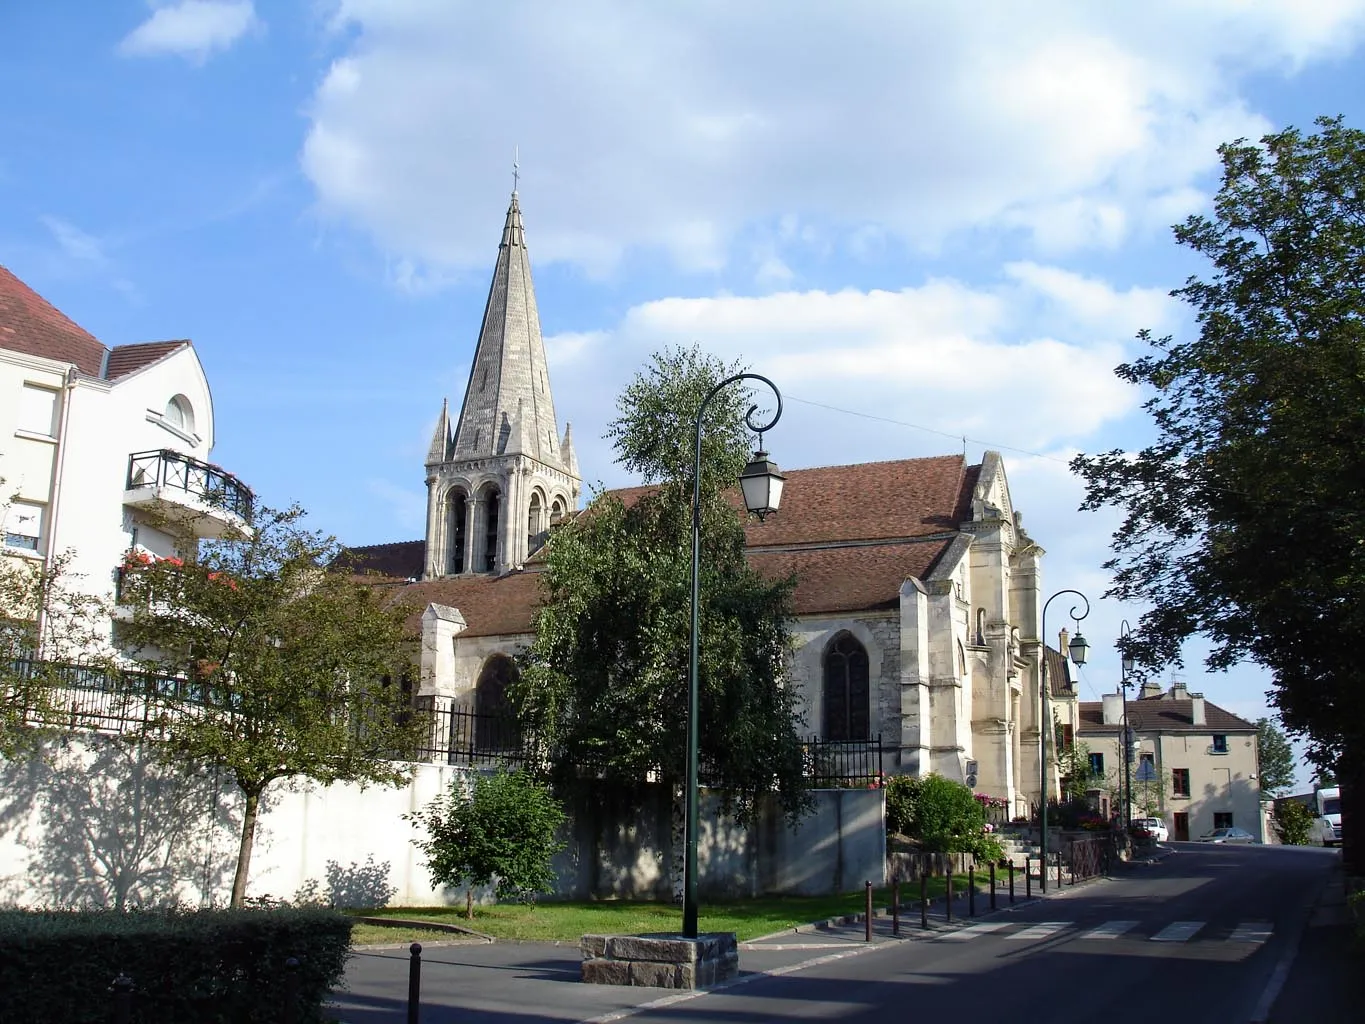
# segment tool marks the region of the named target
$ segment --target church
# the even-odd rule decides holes
[[[988,451],[977,465],[958,455],[788,470],[780,514],[746,525],[748,556],[759,572],[796,576],[794,638],[787,676],[804,714],[806,731],[829,741],[881,740],[887,773],[941,774],[1003,801],[1010,815],[1026,815],[1039,801],[1040,676],[1044,656],[1057,723],[1075,722],[1075,698],[1063,634],[1055,651],[1040,638],[1042,549],[1025,531],[1012,502],[1002,457]],[[421,637],[418,695],[456,699],[475,707],[495,705],[515,668],[512,658],[530,641],[540,593],[536,555],[554,525],[578,508],[582,483],[569,425],[559,433],[518,196],[512,193],[465,393],[453,423],[447,402],[442,408],[426,459],[427,510],[425,539],[349,549],[352,563],[415,608],[411,624]],[[1059,788],[1054,770],[1047,781],[1050,796]]]

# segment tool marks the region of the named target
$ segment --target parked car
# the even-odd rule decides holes
[[[1155,840],[1161,842],[1169,841],[1169,831],[1163,819],[1156,817],[1135,818],[1133,822],[1134,827],[1144,830],[1148,834]]]
[[[1199,837],[1198,842],[1204,842],[1222,844],[1245,843],[1256,843],[1255,837],[1245,830],[1233,827],[1215,829]]]

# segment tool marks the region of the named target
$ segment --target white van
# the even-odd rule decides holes
[[[1339,787],[1329,787],[1317,790],[1314,795],[1314,799],[1316,812],[1319,817],[1326,820],[1331,826],[1331,836],[1329,840],[1324,832],[1324,845],[1338,845],[1341,841],[1341,812]]]

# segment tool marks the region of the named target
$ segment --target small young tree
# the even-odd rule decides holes
[[[344,574],[325,570],[337,553],[336,542],[301,527],[302,509],[259,509],[252,528],[204,545],[195,561],[129,557],[123,592],[124,603],[134,610],[122,633],[125,644],[149,672],[187,677],[179,691],[165,697],[149,722],[167,755],[227,771],[244,795],[244,810],[231,904],[239,907],[244,901],[261,798],[272,782],[301,777],[325,784],[344,781],[396,785],[406,782],[411,770],[401,762],[414,748],[416,724],[400,686],[387,683],[400,677],[409,660],[403,610],[384,608],[379,593]]]
[[[1295,799],[1285,799],[1276,802],[1272,817],[1272,824],[1282,844],[1289,845],[1309,845],[1313,840],[1314,827],[1317,821],[1309,807]]]
[[[1277,794],[1293,786],[1296,759],[1289,741],[1270,719],[1264,717],[1257,720],[1257,747],[1261,788],[1266,793]]]
[[[436,883],[454,887],[464,884],[466,892],[466,919],[473,919],[473,893],[476,886],[494,884],[497,897],[527,899],[534,893],[551,891],[555,882],[550,860],[564,845],[556,836],[565,820],[565,813],[546,787],[525,772],[500,770],[495,774],[455,778],[448,792],[406,818],[426,830],[427,839],[414,841],[427,857],[426,865]]]

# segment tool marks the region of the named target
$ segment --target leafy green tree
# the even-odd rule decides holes
[[[1272,700],[1286,729],[1307,736],[1311,761],[1336,770],[1343,783],[1346,862],[1365,875],[1365,846],[1349,823],[1365,816],[1365,683],[1356,637],[1365,632],[1365,181],[1365,134],[1334,119],[1319,119],[1317,135],[1289,129],[1250,145],[1244,140],[1221,146],[1223,180],[1210,216],[1194,216],[1174,229],[1177,241],[1210,261],[1208,277],[1192,276],[1174,293],[1194,311],[1199,335],[1185,341],[1139,335],[1155,351],[1117,369],[1119,377],[1148,389],[1157,439],[1144,450],[1077,457],[1072,466],[1087,482],[1084,508],[1121,507],[1126,517],[1113,539],[1111,597],[1149,604],[1129,650],[1148,670],[1178,661],[1183,640],[1198,632],[1212,640],[1208,666],[1218,670],[1249,658],[1273,672]]]
[[[1314,827],[1317,820],[1309,808],[1297,800],[1286,799],[1275,802],[1272,818],[1272,824],[1281,842],[1286,845],[1310,845],[1314,838]]]
[[[635,792],[649,778],[677,787],[684,779],[690,612],[691,459],[695,413],[708,390],[733,369],[693,349],[659,353],[622,395],[609,434],[621,463],[654,486],[626,499],[601,493],[577,519],[557,530],[549,546],[536,633],[511,696],[531,734],[543,741],[558,786],[579,792],[605,784]],[[733,384],[714,399],[704,425],[701,485],[700,686],[700,781],[723,795],[742,818],[759,794],[774,792],[788,815],[798,815],[807,804],[797,710],[782,677],[791,642],[793,580],[770,580],[751,569],[745,557],[744,522],[729,495],[750,449],[742,413],[749,400],[744,388]]]
[[[426,830],[427,838],[415,842],[427,857],[427,866],[437,884],[466,886],[466,918],[473,919],[473,893],[476,886],[494,884],[497,897],[527,899],[534,893],[551,891],[555,882],[550,860],[565,844],[556,838],[567,817],[547,787],[523,771],[510,772],[501,769],[494,775],[457,776],[446,793],[421,810],[404,816]]]
[[[111,666],[107,603],[89,590],[71,569],[74,553],[68,550],[46,559],[0,552],[0,758],[13,759],[33,754],[47,728],[61,726],[62,693],[74,663],[97,673]],[[13,496],[0,498],[0,522],[5,522]],[[0,477],[0,493],[6,482]]]
[[[1289,741],[1270,719],[1264,717],[1257,720],[1257,747],[1261,788],[1267,793],[1276,794],[1293,786],[1296,760]]]
[[[386,681],[398,678],[409,660],[403,610],[383,608],[379,593],[345,574],[324,570],[338,552],[335,541],[302,528],[300,508],[258,510],[253,527],[203,545],[195,561],[129,556],[122,597],[131,612],[120,637],[147,671],[186,678],[184,684],[168,688],[149,724],[167,756],[223,770],[234,779],[245,800],[231,904],[239,907],[244,901],[261,798],[272,782],[302,777],[324,784],[345,781],[399,786],[409,777],[409,769],[396,760],[412,751],[417,726],[401,688]]]

